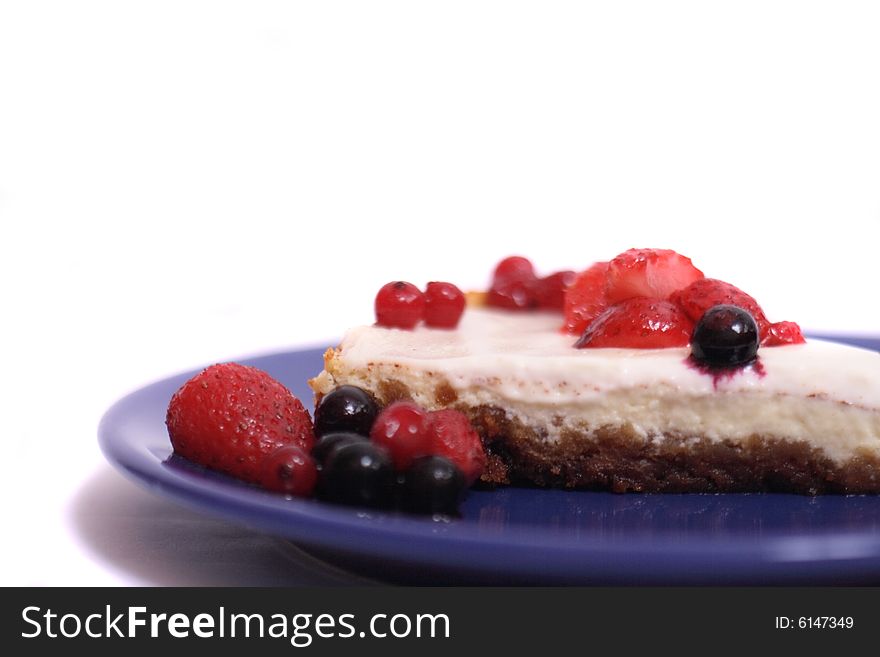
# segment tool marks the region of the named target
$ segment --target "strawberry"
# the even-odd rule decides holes
[[[630,249],[613,258],[609,263],[605,292],[608,303],[613,304],[635,297],[647,297],[657,299],[666,299],[673,293],[704,277],[703,273],[694,266],[690,259],[671,250],[659,249]]]
[[[486,465],[487,459],[481,440],[465,415],[455,410],[447,409],[429,412],[428,447],[429,455],[446,457],[461,470],[468,485],[470,485],[480,477]]]
[[[767,332],[770,325],[763,311],[755,299],[738,288],[728,283],[715,279],[703,278],[672,294],[670,300],[678,305],[692,321],[697,322],[708,309],[717,305],[735,305],[748,311],[753,317],[758,327],[760,336],[762,340],[767,336]]]
[[[801,344],[806,342],[804,337],[798,324],[794,322],[786,321],[770,324],[767,330],[766,336],[762,339],[761,346],[767,347],[782,346],[790,344]]]
[[[570,333],[580,335],[587,327],[608,305],[605,295],[606,277],[609,262],[598,262],[579,274],[565,291],[564,302],[564,330]]]
[[[173,448],[177,454],[204,466],[250,482],[259,482],[264,458],[281,446],[294,445],[309,453],[314,443],[312,422],[301,402],[283,385],[259,369],[234,363],[224,363],[209,367],[186,382],[173,396],[167,410],[166,423]]]
[[[636,297],[621,302],[606,309],[590,324],[576,344],[577,348],[598,348],[611,347],[649,349],[688,346],[693,329],[693,323],[678,306],[666,300]]]

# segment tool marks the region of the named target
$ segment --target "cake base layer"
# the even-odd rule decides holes
[[[489,463],[482,480],[487,483],[651,493],[786,492],[813,495],[827,493],[851,494],[880,492],[880,459],[870,454],[859,455],[840,465],[804,442],[795,442],[768,436],[756,436],[737,442],[715,441],[697,437],[670,435],[645,438],[623,426],[590,428],[583,431],[565,431],[558,441],[547,441],[541,429],[529,427],[510,417],[500,407],[483,406],[463,409],[479,432],[489,456]]]
[[[756,361],[734,371],[712,372],[694,365],[688,348],[648,349],[574,349],[571,336],[560,333],[558,316],[545,313],[521,313],[468,309],[456,331],[420,327],[412,331],[369,326],[351,328],[339,346],[326,352],[324,370],[309,382],[318,397],[341,385],[354,385],[372,393],[381,405],[408,398],[427,409],[454,408],[465,412],[479,431],[490,457],[490,466],[483,478],[488,483],[649,492],[713,492],[880,493],[880,354],[824,341],[761,349]]]

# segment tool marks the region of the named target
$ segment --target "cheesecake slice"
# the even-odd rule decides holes
[[[429,409],[454,408],[465,412],[480,435],[489,458],[482,480],[488,483],[645,492],[728,492],[777,491],[807,493],[880,493],[880,353],[817,340],[760,349],[756,358],[741,367],[712,371],[693,361],[690,347],[574,349],[577,337],[560,331],[560,315],[549,312],[520,312],[468,307],[454,331],[421,327],[410,330],[366,325],[349,330],[339,346],[326,352],[324,370],[310,382],[318,398],[347,383],[370,391],[382,405],[408,398]]]

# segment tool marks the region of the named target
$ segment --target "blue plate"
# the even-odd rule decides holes
[[[157,493],[218,516],[286,538],[328,560],[393,580],[441,584],[702,584],[797,583],[880,584],[880,496],[805,496],[770,494],[678,495],[615,494],[514,488],[470,492],[459,519],[445,522],[390,512],[371,512],[325,504],[314,500],[289,500],[174,458],[163,422],[169,397],[194,371],[151,384],[118,401],[104,416],[99,427],[99,441],[107,458],[125,473]],[[241,361],[265,370],[284,383],[302,400],[312,399],[305,380],[322,369],[322,348],[273,354]],[[837,338],[833,339],[880,350],[880,339]]]

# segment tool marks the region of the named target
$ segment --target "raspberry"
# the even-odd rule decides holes
[[[314,444],[312,421],[302,404],[287,388],[261,370],[235,363],[226,363],[211,366],[187,381],[173,396],[167,409],[166,423],[174,451],[181,456],[204,466],[253,483],[260,481],[262,460],[279,447],[294,445],[308,452]]]
[[[298,446],[286,446],[277,449],[265,457],[261,468],[260,485],[269,490],[280,492],[299,497],[307,497],[311,495],[317,481],[317,469],[315,461]]]
[[[412,329],[424,318],[425,310],[425,298],[421,291],[410,283],[402,281],[395,281],[384,285],[379,291],[375,299],[375,312],[377,324],[381,326],[408,329]]]
[[[578,348],[604,348],[609,347],[647,349],[688,346],[694,323],[673,303],[664,300],[636,297],[622,302],[610,307],[598,316],[589,326],[575,345]]]
[[[412,402],[398,401],[385,408],[376,419],[370,433],[371,441],[389,451],[396,470],[401,471],[407,469],[415,458],[428,453],[428,415],[425,410]]]
[[[487,458],[478,434],[473,428],[465,415],[456,410],[446,409],[429,413],[428,449],[429,455],[445,457],[461,470],[468,485],[477,480],[485,469]]]
[[[443,282],[428,282],[425,293],[425,322],[427,326],[438,328],[456,328],[465,309],[465,298],[460,289],[451,283]]]

